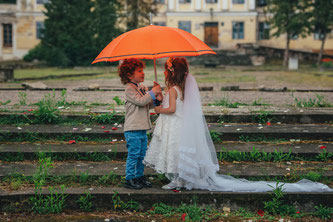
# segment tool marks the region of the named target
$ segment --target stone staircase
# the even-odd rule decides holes
[[[14,204],[22,202],[35,195],[34,184],[32,179],[40,167],[41,152],[45,158],[51,157],[51,165],[48,171],[49,178],[42,190],[42,195],[50,195],[49,187],[55,187],[60,193],[60,186],[65,183],[66,203],[67,208],[77,210],[79,206],[76,200],[87,192],[94,196],[93,204],[100,209],[113,209],[112,201],[116,193],[122,201],[137,201],[142,209],[150,209],[154,203],[162,202],[171,205],[196,202],[201,205],[214,205],[219,208],[229,207],[233,210],[244,208],[251,210],[263,209],[264,202],[272,199],[271,192],[259,193],[215,192],[200,190],[164,191],[160,187],[167,182],[166,178],[147,167],[145,171],[146,176],[152,181],[153,185],[152,189],[130,190],[122,187],[124,177],[127,152],[124,140],[122,127],[112,128],[114,125],[77,125],[15,125],[0,125],[0,206],[3,212]],[[217,123],[218,117],[211,115],[207,119],[218,157],[220,161],[220,173],[251,180],[283,180],[289,182],[293,182],[304,178],[317,180],[333,187],[333,124],[321,121],[318,113],[310,124],[298,123],[284,123],[284,119],[293,118],[288,114],[281,115],[275,120],[281,124],[240,123],[236,120],[232,123]],[[333,207],[333,193],[286,193],[284,197],[285,202],[305,212],[313,211],[315,206],[323,205],[329,207]],[[14,188],[12,182],[19,180],[26,181],[21,186]],[[249,118],[253,118],[253,114],[249,114]],[[327,114],[323,114],[323,118],[327,118]],[[266,157],[271,154],[271,158]]]

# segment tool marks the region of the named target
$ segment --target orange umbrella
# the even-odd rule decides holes
[[[196,56],[204,54],[217,54],[203,42],[192,34],[177,28],[162,26],[149,25],[145,27],[136,29],[125,33],[119,36],[108,44],[96,58],[92,63],[107,61],[111,62],[130,58],[145,59],[154,59],[155,79],[157,79],[156,72],[156,59],[164,57],[175,56]]]

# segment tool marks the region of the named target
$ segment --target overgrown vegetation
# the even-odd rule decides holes
[[[317,94],[316,97],[317,98],[300,99],[297,98],[292,95],[294,99],[295,106],[300,107],[332,107],[333,105],[327,101],[325,100],[323,96]]]

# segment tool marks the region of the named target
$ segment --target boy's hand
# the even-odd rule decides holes
[[[155,109],[155,113],[159,114],[160,112],[161,106],[156,106]]]

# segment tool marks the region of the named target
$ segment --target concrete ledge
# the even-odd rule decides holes
[[[258,138],[275,139],[283,139],[287,140],[291,139],[312,140],[333,141],[333,125],[327,124],[318,125],[308,124],[278,125],[264,126],[260,126],[257,124],[208,124],[209,130],[214,132],[219,133],[219,138],[224,141],[239,141],[241,136],[245,139],[254,139]],[[2,126],[0,133],[4,138],[15,138],[20,135],[35,133],[40,136],[50,138],[67,134],[72,135],[74,140],[74,136],[94,137],[112,139],[124,140],[123,129],[121,126],[115,130],[111,130],[112,126],[108,126],[104,129],[97,125],[82,125],[75,127],[78,130],[73,130],[73,126],[59,125],[30,125],[20,127],[21,129],[15,126]],[[153,129],[152,129],[147,132],[153,133]],[[91,130],[86,131],[87,127]]]
[[[88,155],[95,152],[97,153],[110,154],[117,158],[125,158],[127,155],[127,150],[125,142],[122,142],[114,144],[96,144],[92,145],[78,142],[75,144],[20,144],[16,143],[8,144],[0,144],[0,155],[4,155],[8,154],[15,155],[19,154],[24,156],[24,159],[36,159],[35,153],[40,152],[44,152],[57,154],[65,157],[68,154],[73,154]],[[291,149],[292,155],[299,157],[314,157],[323,152],[323,150],[319,147],[325,146],[326,153],[333,153],[333,143],[301,143],[279,144],[243,143],[220,143],[215,145],[217,154],[227,151],[236,151],[249,153],[253,151],[253,148],[260,152],[264,151],[267,153],[272,153],[276,150],[287,154]]]
[[[235,176],[243,178],[258,177],[285,177],[288,173],[291,175],[305,175],[310,172],[315,172],[319,173],[323,176],[333,178],[333,162],[305,162],[301,164],[297,162],[292,162],[288,164],[284,162],[236,162],[234,163],[220,163],[220,169],[217,173],[221,174]],[[92,176],[99,176],[108,175],[111,171],[118,176],[125,176],[126,161],[114,161],[96,162],[86,161],[64,162],[55,161],[53,165],[55,167],[48,170],[51,176],[80,176],[81,173],[87,173]],[[12,163],[4,162],[0,163],[0,177],[4,177],[13,174],[23,174],[26,176],[31,176],[37,171],[37,163],[25,161],[26,162],[18,162]],[[159,175],[152,169],[146,166],[145,171],[145,176],[154,176]]]
[[[131,190],[119,187],[109,187],[105,188],[93,188],[92,190],[87,188],[70,188],[65,191],[65,194],[70,194],[66,199],[66,209],[79,209],[78,203],[76,202],[81,195],[85,195],[85,192],[89,192],[95,197],[92,201],[95,207],[103,209],[113,209],[112,196],[117,192],[121,200],[126,202],[132,200],[138,202],[141,210],[147,210],[151,208],[154,203],[162,203],[174,206],[180,205],[182,203],[191,204],[195,203],[201,206],[210,205],[214,206],[220,209],[224,207],[230,207],[232,212],[242,207],[249,210],[256,211],[264,208],[264,201],[271,201],[271,192],[259,193],[254,193],[220,192],[214,192],[199,190],[195,190],[189,191],[183,190],[180,192],[166,191],[159,188],[155,188],[136,190]],[[304,212],[311,212],[315,211],[314,206],[318,206],[321,204],[328,207],[333,207],[333,193],[285,193],[284,200],[285,200],[284,204],[292,205],[298,210]],[[1,212],[5,210],[6,206],[27,200],[30,197],[34,196],[34,190],[28,190],[24,191],[18,191],[10,192],[0,191],[0,204]],[[47,189],[43,189],[42,195],[47,195],[51,193]]]

